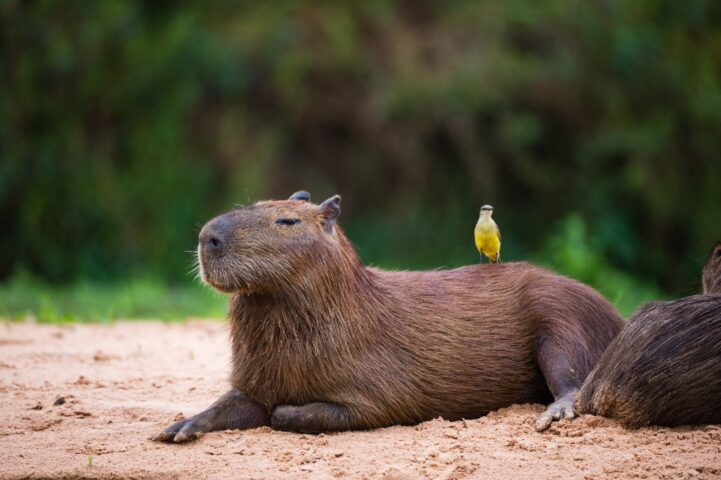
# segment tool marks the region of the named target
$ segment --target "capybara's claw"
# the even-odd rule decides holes
[[[192,421],[187,423],[186,423],[184,427],[177,433],[173,439],[174,443],[183,443],[189,441],[194,440],[202,436],[205,432],[203,431],[201,426]]]
[[[187,421],[187,418],[176,422],[164,430],[150,437],[150,440],[154,441],[163,442],[173,442],[174,437],[175,437],[182,427]]]
[[[550,413],[546,411],[538,417],[536,421],[535,426],[536,431],[540,432],[545,430],[550,426],[553,421],[553,417]]]
[[[549,428],[554,420],[569,419],[575,418],[576,414],[574,405],[577,392],[574,391],[562,397],[550,405],[548,407],[546,411],[538,417],[535,425],[535,429],[540,432]]]
[[[150,440],[154,441],[174,443],[183,443],[198,438],[204,433],[202,422],[195,422],[193,417],[188,419],[184,419],[176,422],[162,432],[150,437]]]
[[[156,434],[149,436],[148,439],[152,441],[165,442],[166,442],[173,438],[174,435],[171,434],[165,431],[163,431]]]

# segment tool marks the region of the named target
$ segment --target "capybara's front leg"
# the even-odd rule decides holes
[[[246,429],[269,425],[269,419],[267,411],[260,405],[254,402],[237,390],[233,389],[221,397],[207,409],[192,417],[178,421],[150,439],[157,441],[180,443],[195,439],[207,432],[232,429]]]
[[[346,407],[339,405],[327,403],[312,403],[300,406],[282,405],[276,407],[271,416],[271,425],[273,429],[306,433],[320,433],[324,432],[348,430],[353,428],[350,413]]]

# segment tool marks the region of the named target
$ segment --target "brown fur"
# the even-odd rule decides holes
[[[609,347],[579,393],[577,403],[578,413],[590,413],[615,418],[632,427],[650,424],[674,426],[682,424],[721,423],[721,314],[721,295],[697,295],[670,302],[656,302],[645,305],[637,311],[619,336]]]
[[[721,242],[717,242],[713,249],[711,251],[704,266],[702,273],[702,279],[703,293],[708,294],[721,294]]]
[[[579,392],[577,407],[580,413],[590,413],[616,418],[630,426],[638,426],[650,424],[671,425],[702,423],[721,423],[721,308],[721,242],[712,251],[703,270],[703,291],[712,295],[697,295],[670,302],[656,302],[644,305],[635,313],[622,332],[609,347]]]
[[[319,205],[297,200],[261,202],[221,215],[204,226],[200,244],[218,236],[222,252],[215,254],[201,246],[200,253],[203,279],[217,288],[233,293],[230,310],[233,361],[230,379],[233,387],[270,413],[273,427],[302,431],[343,430],[415,423],[440,416],[449,419],[472,418],[513,403],[571,400],[607,346],[620,330],[623,322],[610,304],[592,289],[580,283],[526,263],[474,265],[451,270],[420,271],[386,271],[364,266],[343,231],[335,224],[339,199]],[[573,415],[570,410],[547,413],[545,429],[552,419]],[[277,225],[278,219],[299,219],[296,225]]]

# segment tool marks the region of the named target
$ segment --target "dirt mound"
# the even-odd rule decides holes
[[[370,431],[311,436],[261,429],[212,433],[189,445],[167,445],[147,441],[147,437],[177,418],[200,411],[227,389],[226,377],[229,361],[226,324],[199,321],[179,324],[121,322],[109,326],[81,325],[62,327],[6,323],[0,325],[0,478],[238,478],[259,479],[282,478],[351,478],[396,480],[425,479],[655,478],[721,478],[721,426],[626,430],[612,420],[589,416],[556,424],[544,435],[533,430],[534,417],[543,409],[538,405],[513,405],[479,419],[451,422],[437,419],[412,427],[394,427]]]

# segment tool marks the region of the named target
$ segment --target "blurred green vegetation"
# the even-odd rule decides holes
[[[670,1],[491,0],[483,1],[256,2],[107,0],[102,2],[5,0],[0,6],[0,250],[0,316],[31,311],[42,319],[217,314],[222,301],[193,283],[187,272],[199,225],[233,205],[308,189],[317,201],[336,192],[343,194],[343,224],[366,262],[392,268],[428,268],[477,262],[471,234],[481,203],[492,203],[504,235],[503,260],[527,259],[544,264],[596,286],[626,313],[646,299],[695,293],[704,256],[721,231],[721,3],[710,0]]]
[[[19,320],[30,318],[44,323],[93,322],[107,322],[117,319],[143,319],[176,320],[190,318],[221,318],[225,316],[227,300],[220,295],[198,284],[191,284],[172,287],[156,279],[143,278],[99,284],[87,281],[81,281],[68,286],[52,285],[24,274],[19,274],[0,288],[0,303],[3,317]]]

